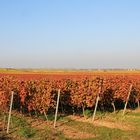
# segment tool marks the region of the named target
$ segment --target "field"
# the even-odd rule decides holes
[[[31,69],[0,69],[0,77],[3,76],[13,76],[19,79],[25,80],[46,78],[49,79],[58,79],[75,78],[81,78],[97,76],[120,76],[118,75],[125,76],[136,76],[140,77],[140,70],[56,70],[47,70],[39,69],[35,70]]]
[[[33,140],[58,139],[83,139],[104,140],[102,139],[111,140],[139,140],[140,136],[140,109],[139,105],[140,97],[140,71],[125,71],[121,70],[115,71],[104,70],[100,71],[72,70],[17,70],[1,69],[0,74],[0,139],[15,139],[24,140],[29,139]],[[12,91],[14,91],[13,107],[9,133],[7,135],[6,130],[11,94]],[[56,127],[53,126],[58,92],[60,89],[60,97]],[[97,101],[97,96],[99,99],[97,106],[97,112],[93,121],[93,114]],[[124,108],[126,104],[127,109],[125,112]]]

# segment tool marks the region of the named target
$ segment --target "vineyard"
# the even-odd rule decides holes
[[[130,85],[132,84],[133,86],[131,92],[131,94],[129,100],[129,104],[132,108],[133,107],[139,106],[140,96],[140,79],[136,77],[124,77],[120,76],[110,77],[97,77],[78,79],[72,79],[50,80],[46,79],[34,80],[20,80],[13,77],[6,76],[0,78],[0,106],[1,110],[7,110],[9,105],[11,95],[11,91],[14,91],[15,95],[14,96],[14,109],[16,109],[20,111],[28,113],[35,112],[41,113],[45,112],[47,113],[49,109],[53,109],[55,107],[56,103],[56,98],[58,89],[60,89],[61,93],[60,99],[61,105],[61,107],[65,110],[68,108],[76,108],[74,109],[80,108],[84,108],[84,109],[88,108],[92,109],[95,105],[96,100],[98,93],[100,98],[99,102],[99,105],[101,108],[106,110],[111,108],[113,103],[116,109],[121,109],[121,105],[126,102],[129,89]],[[98,90],[101,88],[101,91]],[[67,112],[69,111],[68,109]]]
[[[48,114],[53,114],[56,108],[58,91],[60,90],[60,101],[58,111],[59,113],[67,115],[78,115],[79,112],[82,112],[83,116],[86,117],[86,111],[88,110],[93,113],[96,103],[97,97],[99,97],[99,101],[96,109],[104,112],[108,111],[109,112],[115,112],[116,110],[120,110],[124,108],[126,102],[128,102],[127,108],[132,109],[139,108],[140,96],[140,76],[130,75],[102,75],[100,76],[84,76],[76,78],[77,77],[61,78],[48,78],[28,79],[20,79],[14,76],[0,76],[0,110],[4,113],[8,112],[11,98],[11,93],[14,92],[13,101],[13,109],[22,114],[25,114],[30,116],[39,115],[45,114],[46,118]],[[128,97],[130,91],[130,95],[128,99]]]

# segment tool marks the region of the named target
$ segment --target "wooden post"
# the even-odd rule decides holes
[[[129,99],[131,92],[132,88],[132,84],[131,83],[128,94],[125,105],[123,112],[122,116],[123,114],[124,116],[126,109]]]
[[[83,104],[82,109],[83,115],[86,120],[85,109],[84,105]]]
[[[55,115],[54,125],[54,129],[56,126],[57,116],[59,103],[60,94],[60,90],[59,88],[58,93],[57,102]]]
[[[44,112],[43,112],[46,119],[48,122],[48,118],[46,113],[44,109]]]
[[[113,108],[113,109],[114,114],[116,110],[114,102],[111,103],[111,104]]]
[[[137,105],[138,103],[138,109],[140,106],[139,100],[138,99]]]
[[[97,109],[99,99],[99,95],[98,94],[96,101],[95,107],[92,119],[92,123],[94,121]]]
[[[13,102],[13,98],[14,92],[12,90],[11,95],[11,99],[9,112],[8,120],[7,129],[7,133],[9,133],[10,122],[11,116],[12,106]]]
[[[72,108],[73,116],[75,115],[75,111],[73,106]]]
[[[99,83],[100,81],[99,86],[99,88],[98,95],[97,95],[95,107],[92,119],[92,123],[95,119],[96,111],[97,111],[98,103],[100,98],[99,95],[102,91],[103,79],[100,79]]]

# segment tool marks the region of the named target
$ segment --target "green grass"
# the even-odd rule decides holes
[[[96,117],[97,118],[101,120],[101,119],[105,120],[108,119],[112,122],[126,123],[127,124],[131,126],[132,126],[132,130],[123,130],[115,128],[109,128],[101,126],[94,126],[93,124],[85,122],[80,122],[72,120],[67,123],[68,126],[73,127],[82,132],[84,132],[94,134],[97,136],[94,138],[82,139],[85,140],[119,140],[139,140],[140,138],[140,112],[130,112],[125,114],[127,115],[123,116],[122,115],[122,111],[119,111],[115,113],[105,113],[97,112]]]
[[[31,124],[27,122],[27,120],[25,118],[16,116],[17,115],[13,115],[12,118],[12,123],[14,128],[17,128],[16,134],[17,132],[17,134],[26,138],[30,138],[34,136],[36,132],[36,129],[31,127]]]
[[[110,140],[114,139],[118,140],[116,139],[121,140],[125,140],[125,139],[127,140],[128,138],[127,134],[129,134],[129,132],[125,132],[119,129],[114,129],[105,127],[101,127],[93,126],[92,124],[83,122],[72,121],[67,124],[68,125],[77,129],[77,130],[81,130],[79,131],[84,132],[96,135],[97,136],[93,139],[96,140],[105,140],[103,139]],[[88,140],[92,139],[94,138],[90,138]],[[85,140],[87,140],[86,138]]]
[[[127,111],[125,115],[126,116],[122,116],[122,111],[119,111],[115,113],[103,112],[97,112],[96,117],[96,119],[105,121],[108,120],[112,122],[120,123],[125,124],[123,123],[130,125],[128,126],[132,126],[132,129],[128,130],[123,130],[116,128],[112,128],[101,126],[96,126],[90,123],[86,122],[82,122],[73,120],[69,117],[60,115],[58,117],[56,130],[52,127],[48,126],[43,116],[40,116],[40,119],[44,120],[44,127],[41,128],[33,127],[31,121],[27,120],[27,118],[20,115],[12,115],[12,122],[10,127],[10,131],[12,135],[17,135],[16,139],[18,140],[22,139],[24,140],[28,139],[35,140],[62,140],[74,140],[74,138],[68,138],[68,136],[64,136],[63,132],[59,130],[59,125],[62,124],[61,127],[66,126],[64,127],[73,128],[78,131],[94,135],[95,137],[80,140],[139,140],[140,138],[140,112],[138,111]],[[49,121],[53,124],[54,115],[48,115],[48,117]],[[0,117],[1,121],[3,117],[1,112]],[[87,111],[88,116],[90,112]],[[9,134],[8,136],[4,136],[6,137],[9,138]]]
[[[30,139],[35,140],[66,140],[66,139],[63,134],[63,133],[58,131],[54,129],[49,128],[46,124],[46,127],[42,129],[37,130],[35,135]]]

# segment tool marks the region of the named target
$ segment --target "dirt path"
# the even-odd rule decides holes
[[[96,120],[93,122],[92,123],[91,119],[84,119],[83,117],[75,116],[68,116],[73,120],[83,122],[87,122],[94,125],[95,126],[104,126],[110,128],[115,128],[120,129],[125,131],[129,130],[133,130],[135,128],[125,123],[121,122],[116,122],[118,121],[115,122],[108,119],[102,120]]]
[[[84,138],[84,139],[88,138],[92,138],[97,137],[93,134],[87,133],[86,132],[82,132],[78,130],[75,128],[68,126],[67,127],[67,123],[63,123],[58,121],[57,123],[57,127],[55,128],[53,128],[53,121],[45,121],[47,122],[40,120],[32,120],[31,118],[27,119],[31,121],[30,122],[32,126],[32,127],[42,130],[42,129],[46,129],[46,125],[48,127],[55,133],[55,131],[58,131],[63,133],[66,138],[70,138],[77,139]]]

